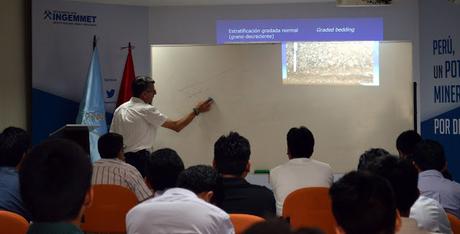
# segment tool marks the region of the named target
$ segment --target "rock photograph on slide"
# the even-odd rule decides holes
[[[283,84],[325,85],[378,85],[378,42],[366,41],[352,41],[348,42],[285,42],[285,65],[286,74],[283,78]]]

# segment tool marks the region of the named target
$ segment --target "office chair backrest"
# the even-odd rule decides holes
[[[20,234],[24,234],[28,231],[29,224],[25,218],[18,214],[12,212],[6,211],[0,211],[0,233]]]
[[[335,234],[335,229],[336,223],[332,213],[331,201],[328,192],[330,188],[320,187],[311,187],[307,188],[301,188],[289,194],[284,201],[282,216],[287,219],[293,228],[308,227],[318,228],[328,234]]]
[[[81,227],[84,232],[113,232],[120,233],[126,232],[125,218],[128,211],[138,203],[136,195],[130,190],[124,187],[116,185],[93,185],[93,191],[94,195],[92,204],[85,210]]]
[[[258,216],[246,214],[229,214],[230,216],[231,221],[234,227],[235,231],[236,234],[240,234],[244,232],[247,229],[256,223],[265,221],[264,220],[264,219]]]
[[[454,215],[449,213],[447,213],[448,219],[451,225],[451,229],[454,234],[460,234],[460,219]]]

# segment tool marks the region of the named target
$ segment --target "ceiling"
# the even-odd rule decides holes
[[[69,0],[71,1],[88,2],[95,3],[114,4],[125,5],[148,6],[192,6],[215,5],[242,5],[265,4],[275,4],[298,3],[314,3],[337,2],[334,0]]]

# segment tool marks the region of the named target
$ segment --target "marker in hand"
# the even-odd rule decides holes
[[[208,98],[206,101],[199,103],[194,109],[193,107],[193,111],[196,116],[200,113],[209,111],[213,102],[214,102],[213,98],[209,97]]]

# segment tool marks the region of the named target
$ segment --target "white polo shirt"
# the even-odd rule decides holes
[[[135,152],[146,149],[146,150],[151,151],[153,146],[153,143],[157,133],[157,129],[167,120],[167,116],[163,115],[160,111],[153,106],[136,97],[132,97],[129,101],[122,104],[115,110],[110,130],[110,132],[121,134],[123,137],[124,143],[126,147],[124,150],[125,153],[130,152]]]
[[[276,211],[278,216],[282,215],[283,206],[285,198],[292,192],[298,189],[306,187],[330,187],[333,181],[333,175],[331,167],[325,163],[308,158],[294,158],[285,163],[274,168],[270,172],[270,182],[275,196],[276,204]]]
[[[417,222],[418,227],[422,228],[432,233],[436,233],[451,234],[452,232],[449,220],[445,211],[439,202],[431,198],[421,195],[415,202],[412,206],[410,210],[410,216],[408,217],[415,219]]]
[[[127,234],[154,234],[186,233],[209,234],[235,234],[234,229],[228,214],[219,208],[201,199],[193,192],[182,188],[173,188],[166,190],[162,195],[147,200],[139,204],[130,210],[126,217]]]

